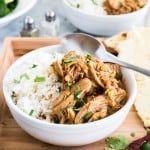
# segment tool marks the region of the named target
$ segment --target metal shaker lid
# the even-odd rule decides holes
[[[34,20],[31,16],[27,16],[24,21],[24,29],[31,29],[35,28],[35,24]]]
[[[54,11],[50,10],[51,11],[47,11],[45,14],[45,17],[46,21],[51,22],[56,20],[56,15]]]

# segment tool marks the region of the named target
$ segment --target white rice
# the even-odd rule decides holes
[[[13,100],[17,107],[27,114],[33,117],[38,118],[39,118],[42,113],[47,118],[43,118],[49,122],[50,120],[50,115],[51,111],[50,106],[51,102],[59,95],[59,90],[62,86],[62,83],[58,82],[58,78],[50,64],[55,61],[62,58],[62,55],[57,53],[58,54],[51,55],[47,53],[41,53],[41,52],[33,55],[28,59],[27,59],[21,64],[14,68],[7,79],[7,85],[11,96],[14,91],[16,96],[17,97],[13,97]],[[44,77],[45,81],[40,82],[36,82],[34,81],[37,76],[40,77]],[[20,83],[14,83],[14,80],[20,81]],[[21,79],[19,78],[23,75],[28,76],[26,77],[22,77]],[[29,79],[26,78],[29,77]]]
[[[103,5],[104,0],[68,0],[68,2],[71,6],[83,11],[86,13],[97,15],[105,15],[107,14],[102,5]]]

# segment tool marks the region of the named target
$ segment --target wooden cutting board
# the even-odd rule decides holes
[[[2,83],[3,77],[9,66],[17,59],[28,52],[41,47],[46,46],[58,44],[60,40],[59,38],[7,38],[4,44],[4,48],[1,55],[0,56],[0,150],[103,150],[105,145],[105,140],[102,140],[95,143],[83,146],[77,147],[61,147],[48,144],[42,142],[34,138],[29,135],[18,126],[16,122],[13,118],[5,102],[5,101],[2,90]],[[134,108],[132,108],[123,124],[111,135],[110,136],[124,135],[125,136],[131,141],[132,141],[146,135],[146,132],[143,126],[143,124],[138,117],[136,112]],[[135,131],[135,137],[132,137],[130,134]],[[111,122],[110,125],[111,127]]]

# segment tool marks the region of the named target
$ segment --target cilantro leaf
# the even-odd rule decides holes
[[[21,74],[19,78],[19,80],[15,79],[13,81],[14,83],[19,84],[24,77],[27,81],[28,80],[30,79],[27,73],[23,73],[25,74]]]
[[[47,79],[43,76],[36,76],[34,80],[34,82],[43,82]]]
[[[130,135],[130,136],[135,137],[135,132],[131,132]]]
[[[76,8],[80,8],[80,4],[78,3],[77,2]]]
[[[124,136],[120,136],[118,137],[109,137],[106,139],[106,143],[108,147],[108,148],[112,148],[116,150],[125,150],[127,147],[129,143],[129,142]]]
[[[39,65],[34,64],[33,64],[31,68],[35,68]]]
[[[83,118],[85,122],[86,121],[87,121],[92,117],[93,113],[91,112],[87,112],[84,116]]]
[[[70,90],[73,84],[72,82],[67,82],[67,86]]]
[[[92,58],[92,57],[89,53],[88,55],[87,53],[86,58],[87,64]]]
[[[81,57],[77,55],[63,59],[64,64],[65,63],[69,63],[73,61],[77,60]]]
[[[82,94],[79,86],[77,87],[76,88],[74,92],[74,99],[77,100],[81,99],[83,95]]]
[[[32,109],[29,114],[31,117],[34,111],[33,109]]]

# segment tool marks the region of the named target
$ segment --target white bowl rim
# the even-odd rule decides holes
[[[128,71],[129,76],[130,74],[131,79],[133,82],[133,86],[135,87],[134,91],[130,96],[128,100],[124,106],[116,112],[111,115],[96,121],[87,123],[79,124],[59,124],[43,121],[32,117],[28,115],[21,110],[16,106],[12,100],[10,95],[8,94],[7,89],[5,86],[5,81],[7,77],[8,72],[16,65],[24,59],[29,56],[35,53],[42,52],[47,49],[56,48],[60,47],[59,43],[58,45],[48,46],[40,48],[39,48],[24,55],[17,60],[10,66],[5,75],[3,79],[3,91],[5,99],[5,100],[8,104],[8,107],[12,106],[11,107],[12,109],[20,115],[24,117],[28,120],[35,123],[42,125],[44,125],[48,127],[53,127],[66,128],[81,128],[79,127],[87,128],[97,124],[101,124],[101,123],[111,119],[111,118],[116,116],[119,112],[124,111],[125,107],[130,107],[133,103],[136,97],[137,91],[137,87],[135,78],[133,72],[124,68],[121,69],[127,72]]]
[[[150,0],[148,0],[146,5],[140,9],[136,11],[134,11],[130,13],[117,15],[109,15],[105,14],[107,15],[101,14],[96,14],[88,13],[74,7],[73,7],[70,5],[69,4],[67,1],[68,0],[62,0],[66,6],[67,6],[74,11],[78,12],[84,15],[91,17],[95,17],[103,19],[104,18],[110,19],[111,18],[116,19],[124,17],[128,17],[130,15],[135,15],[141,12],[150,6]]]
[[[19,17],[30,10],[37,2],[39,0],[31,0],[27,8],[26,9],[22,9],[22,10],[16,13],[14,11],[14,14],[10,15],[9,14],[1,18],[0,19],[0,25],[2,23],[9,22],[14,19],[18,18]],[[19,4],[18,3],[18,5],[19,5]]]

